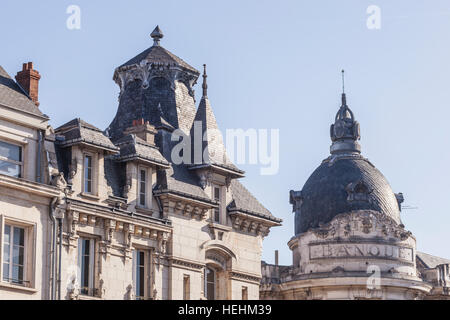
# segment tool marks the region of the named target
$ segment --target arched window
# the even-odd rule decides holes
[[[209,300],[214,300],[216,296],[216,272],[212,269],[207,267],[205,270],[205,297]]]

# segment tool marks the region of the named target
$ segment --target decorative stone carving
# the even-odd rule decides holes
[[[106,290],[106,288],[104,284],[104,280],[102,279],[100,279],[99,282],[99,297],[101,298],[105,298]]]
[[[330,237],[328,236],[332,237],[335,235],[336,231],[335,227],[331,225],[323,227],[321,227],[313,230],[314,234],[320,238],[323,239]]]
[[[69,300],[78,300],[79,293],[79,289],[77,284],[76,281],[76,277],[72,275],[72,279],[68,287],[68,294]]]
[[[64,174],[62,172],[58,172],[52,176],[51,185],[56,186],[58,189],[63,190],[67,187],[67,184],[64,178]]]
[[[401,211],[401,207],[402,209],[401,205],[404,201],[404,198],[403,193],[396,193],[395,195],[399,208],[400,212]]]
[[[200,185],[202,189],[204,189],[208,186],[211,185],[212,179],[213,176],[211,171],[209,170],[199,170],[197,171],[200,181]]]
[[[300,212],[301,206],[303,199],[302,195],[302,191],[297,191],[291,190],[290,193],[290,204],[294,205],[293,206],[293,212]]]
[[[160,232],[162,231],[158,232],[158,251],[162,254],[166,254],[166,250],[167,242],[170,236],[168,232]]]
[[[69,166],[68,182],[71,186],[73,183],[73,179],[75,176],[77,172],[78,168],[78,162],[79,164],[78,158],[74,157],[73,159],[72,157],[71,163]]]
[[[131,284],[129,284],[126,289],[127,290],[125,295],[127,300],[135,300],[135,294],[133,289],[133,285]]]

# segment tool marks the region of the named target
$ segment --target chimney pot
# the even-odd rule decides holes
[[[125,134],[135,134],[136,136],[153,145],[155,144],[155,135],[157,131],[154,126],[150,125],[149,121],[146,121],[142,118],[138,119],[136,119],[132,121],[132,126],[124,131]]]
[[[32,61],[27,63],[23,63],[23,67],[22,71],[18,72],[15,78],[17,82],[26,92],[38,108],[39,105],[38,98],[38,89],[39,81],[41,77],[38,71],[33,69],[33,65]]]

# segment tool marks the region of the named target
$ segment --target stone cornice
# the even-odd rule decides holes
[[[123,210],[112,208],[108,206],[103,206],[78,200],[67,198],[68,209],[87,214],[96,216],[107,219],[114,219],[116,220],[139,225],[146,226],[152,225],[152,227],[159,229],[157,230],[166,231],[171,230],[171,224],[169,220],[154,218],[149,216],[144,218],[142,214],[136,216],[131,212]]]
[[[174,266],[199,272],[205,267],[205,263],[203,263],[186,259],[180,257],[176,257],[172,256],[173,257],[168,257],[169,265]]]
[[[239,271],[235,271],[231,270],[233,271],[229,271],[229,275],[231,279],[247,282],[251,283],[255,283],[259,284],[261,280],[261,276],[259,275],[252,274],[246,273]]]
[[[161,201],[164,217],[168,218],[171,214],[194,218],[200,220],[205,219],[208,211],[215,206],[201,202],[171,194],[167,193],[158,195]]]
[[[65,195],[61,190],[56,187],[49,185],[39,183],[23,179],[0,174],[0,186],[3,186],[7,188],[13,189],[20,190],[24,192],[41,196],[49,198],[56,197],[61,197]]]
[[[246,214],[238,211],[233,212],[229,213],[230,219],[231,217],[233,229],[244,232],[264,237],[268,235],[270,231],[270,227],[280,225],[265,219]]]

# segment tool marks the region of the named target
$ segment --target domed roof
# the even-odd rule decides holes
[[[332,144],[330,148],[331,156],[324,160],[320,166],[312,173],[301,191],[291,191],[290,202],[294,205],[295,217],[295,235],[308,231],[312,228],[316,228],[331,221],[334,217],[342,213],[359,210],[375,210],[390,217],[399,224],[401,223],[400,214],[400,204],[403,200],[402,194],[396,195],[392,190],[386,178],[366,159],[360,155],[360,144],[356,141],[360,139],[360,126],[346,103],[345,92],[342,96],[342,104],[330,129]]]
[[[401,224],[399,206],[397,199],[388,182],[381,172],[374,167],[366,158],[360,157],[339,157],[333,161],[333,156],[327,159],[314,171],[305,184],[301,192],[301,203],[299,213],[296,217],[296,234],[305,232],[311,228],[315,228],[332,220],[336,215],[355,210],[374,210],[385,214],[398,223]]]

